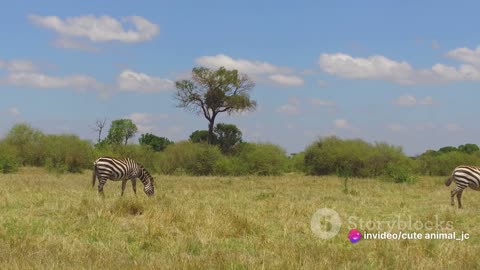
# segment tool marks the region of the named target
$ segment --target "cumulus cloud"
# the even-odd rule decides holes
[[[16,59],[18,60],[14,60],[6,61],[0,60],[0,69],[4,69],[10,72],[31,72],[37,70],[37,68],[34,63],[28,60]]]
[[[298,112],[299,111],[297,106],[290,104],[285,104],[281,106],[277,109],[277,112],[288,114],[297,114]]]
[[[90,52],[96,52],[100,51],[100,49],[93,46],[88,43],[79,40],[68,38],[57,38],[53,43],[54,46],[58,48],[69,49],[73,49]]]
[[[134,122],[138,129],[139,133],[141,133],[152,132],[155,127],[158,126],[160,121],[163,120],[170,118],[168,114],[155,114],[147,113],[135,112],[126,116],[127,119],[131,119]]]
[[[150,40],[159,33],[159,26],[140,16],[129,16],[118,20],[109,16],[101,16],[97,17],[93,15],[87,15],[74,17],[70,17],[63,19],[56,16],[50,16],[30,15],[28,18],[33,24],[53,31],[64,37],[85,38],[93,42],[97,42],[116,41],[130,43],[141,42]]]
[[[395,61],[380,55],[376,55],[365,58],[356,58],[346,54],[339,53],[333,54],[322,54],[319,59],[319,65],[324,72],[337,76],[350,79],[384,80],[402,84],[439,83],[454,81],[475,81],[480,80],[480,68],[469,64],[463,64],[458,67],[449,66],[441,64],[436,64],[428,69],[415,69],[408,63],[404,61]],[[465,55],[456,57],[464,61],[468,59],[471,63],[477,60],[472,56],[466,57]]]
[[[447,53],[447,56],[460,61],[462,62],[469,63],[476,65],[480,65],[480,47],[476,47],[478,48],[472,50],[472,49],[467,48],[463,47],[462,48],[458,48],[450,51]]]
[[[161,92],[171,90],[174,88],[174,82],[168,79],[166,79],[150,76],[146,74],[137,72],[130,70],[125,70],[120,73],[117,79],[117,83],[120,90],[125,91],[134,91],[148,93]]]
[[[218,54],[214,56],[204,56],[197,58],[195,62],[199,65],[209,68],[217,69],[223,66],[228,69],[236,69],[242,72],[249,74],[266,74],[283,73],[287,73],[291,72],[291,69],[277,66],[267,62],[257,61],[253,60],[239,59],[235,59],[229,56],[222,54]]]
[[[277,84],[287,86],[301,86],[304,84],[304,80],[298,76],[292,75],[275,74],[275,75],[268,76],[270,77],[268,78]]]
[[[446,127],[447,131],[452,132],[460,132],[464,129],[462,127],[457,124],[453,123],[449,123],[445,125],[445,129]]]
[[[345,129],[350,129],[351,127],[350,123],[347,120],[343,119],[336,119],[335,121],[334,119],[334,124],[336,128]]]
[[[83,75],[72,75],[68,76],[60,77],[51,76],[40,73],[30,72],[14,72],[7,74],[7,76],[0,81],[0,83],[5,84],[21,87],[27,87],[49,89],[59,89],[61,88],[77,90],[105,90],[105,85],[101,84],[94,78],[89,76]]]
[[[15,117],[21,116],[19,115],[21,114],[19,109],[16,107],[12,107],[8,109],[8,114]]]
[[[400,106],[407,106],[426,105],[432,105],[434,104],[433,99],[431,96],[427,96],[422,99],[419,100],[415,97],[411,95],[403,95],[394,100],[393,104]]]
[[[388,125],[387,124],[387,129],[394,132],[403,132],[407,131],[407,127],[404,126],[399,124],[393,123]]]
[[[299,99],[296,97],[290,97],[288,103],[280,106],[277,110],[277,112],[281,113],[290,114],[295,114],[299,113],[299,109],[298,107],[300,103]]]
[[[336,103],[332,101],[319,99],[320,98],[312,98],[311,100],[310,98],[310,103],[315,106],[320,107],[329,107],[336,106]]]

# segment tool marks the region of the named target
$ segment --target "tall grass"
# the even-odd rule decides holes
[[[479,193],[468,191],[463,196],[465,209],[459,210],[450,206],[449,193],[441,178],[420,178],[417,183],[407,185],[367,179],[349,179],[349,186],[357,192],[344,194],[342,180],[336,177],[319,177],[294,175],[273,177],[218,177],[156,176],[156,195],[149,199],[139,190],[137,197],[129,187],[124,197],[120,197],[120,182],[109,182],[105,186],[105,200],[91,187],[90,173],[51,175],[40,169],[24,168],[17,173],[0,176],[0,269],[444,269],[448,268],[469,269],[479,268],[480,232],[478,210],[480,206]],[[352,245],[346,237],[350,228],[347,220],[351,215],[366,220],[395,220],[398,216],[407,220],[433,221],[437,218],[453,222],[454,230],[469,232],[472,237],[468,241],[424,240],[364,240]],[[325,207],[336,209],[344,222],[338,235],[330,240],[320,240],[310,230],[311,217],[317,209]]]

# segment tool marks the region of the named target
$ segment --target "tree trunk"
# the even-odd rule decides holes
[[[208,144],[212,145],[214,142],[213,132],[214,124],[214,118],[210,119],[212,120],[209,120],[208,138]]]

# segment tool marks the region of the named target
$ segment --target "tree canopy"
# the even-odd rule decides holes
[[[147,134],[142,134],[140,138],[139,139],[139,143],[142,145],[149,145],[153,150],[158,151],[162,151],[169,145],[174,143],[167,138],[163,137],[159,137],[155,135],[150,133],[145,133]]]
[[[241,74],[236,70],[228,70],[223,67],[216,70],[212,70],[204,67],[196,67],[192,69],[192,78],[176,81],[176,86],[177,90],[175,97],[178,102],[177,106],[204,116],[209,121],[208,130],[209,134],[208,139],[209,144],[213,144],[214,138],[213,131],[216,117],[220,113],[226,112],[228,114],[249,110],[254,110],[256,106],[256,102],[250,98],[249,92],[254,88],[255,84],[247,75]]]
[[[112,121],[112,122],[106,139],[109,144],[116,144],[118,145],[123,143],[126,145],[129,139],[133,137],[138,130],[137,126],[129,119],[119,119]]]

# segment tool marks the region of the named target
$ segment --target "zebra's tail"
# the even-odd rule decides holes
[[[454,179],[453,175],[451,176],[445,181],[445,185],[448,186],[450,186],[452,182]]]
[[[95,161],[92,175],[92,187],[96,186],[95,185],[96,179],[97,166]]]

